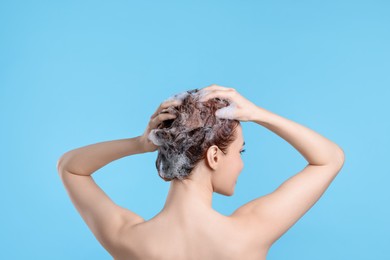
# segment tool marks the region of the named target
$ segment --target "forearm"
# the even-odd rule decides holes
[[[64,154],[59,160],[57,165],[59,172],[66,171],[79,175],[90,175],[105,165],[113,161],[121,158],[127,156],[140,153],[144,153],[139,141],[139,136],[136,137],[102,142],[85,146],[83,147],[72,150]]]
[[[323,165],[331,163],[339,163],[343,161],[344,154],[342,150],[338,145],[312,130],[291,120],[288,119],[271,112],[265,109],[259,107],[255,114],[253,121],[267,128],[281,137],[289,143],[301,153],[303,157],[307,160],[309,164],[316,165]]]

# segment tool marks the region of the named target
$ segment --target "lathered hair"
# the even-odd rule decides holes
[[[226,153],[228,147],[236,139],[235,130],[240,122],[237,120],[221,118],[214,116],[217,110],[230,105],[229,101],[223,99],[217,98],[210,99],[205,102],[200,102],[199,98],[203,93],[197,89],[190,90],[174,95],[169,99],[178,99],[182,100],[181,106],[166,108],[167,112],[175,114],[176,118],[163,121],[157,128],[152,130],[148,137],[155,145],[159,146],[156,166],[159,176],[166,181],[170,181],[175,178],[182,180],[188,177],[197,163],[206,157],[206,152],[210,146],[215,145],[219,147],[223,153]]]

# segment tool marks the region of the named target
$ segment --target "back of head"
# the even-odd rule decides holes
[[[197,163],[206,157],[206,152],[210,146],[215,145],[225,153],[230,144],[235,140],[235,129],[240,122],[238,120],[224,119],[215,116],[215,111],[224,107],[229,106],[229,101],[217,98],[210,99],[206,102],[199,102],[201,91],[194,89],[177,94],[169,99],[178,99],[182,100],[181,106],[171,107],[167,108],[168,112],[175,114],[177,118],[164,121],[155,129],[152,130],[148,138],[156,145],[159,146],[156,166],[159,176],[166,181],[170,181],[175,178],[182,180],[187,178]]]

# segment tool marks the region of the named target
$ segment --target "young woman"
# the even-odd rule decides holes
[[[183,92],[162,103],[152,116],[145,131],[142,135],[132,138],[103,142],[79,148],[65,153],[58,162],[57,166],[59,174],[72,201],[86,223],[103,247],[116,259],[180,259],[224,260],[233,259],[266,259],[266,255],[272,244],[303,216],[318,200],[340,171],[344,163],[344,154],[342,149],[336,144],[308,128],[271,112],[254,104],[242,96],[235,89],[214,85],[202,89]],[[233,194],[237,179],[243,167],[242,155],[244,142],[241,121],[256,123],[272,131],[288,142],[301,153],[308,163],[301,171],[287,180],[271,193],[253,200],[240,207],[229,216],[223,215],[212,209],[212,196],[213,192],[229,196]],[[154,217],[147,221],[132,211],[118,206],[97,186],[91,176],[96,170],[117,159],[139,153],[153,152],[158,150],[156,165],[159,176],[165,181],[170,181],[170,189],[164,208]]]

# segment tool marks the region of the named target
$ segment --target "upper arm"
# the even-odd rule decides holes
[[[297,174],[291,177],[283,183],[273,192],[264,196],[251,201],[236,210],[231,216],[243,219],[247,223],[258,238],[264,243],[270,246],[293,225],[316,203],[328,187],[342,167],[344,159],[335,161],[335,163],[324,165],[308,165],[301,171]]]
[[[120,245],[121,233],[127,226],[136,224],[144,221],[143,218],[127,209],[121,207],[115,204],[95,182],[91,176],[86,176],[78,175],[65,171],[59,171],[60,176],[63,183],[72,202],[80,214],[87,225],[104,248],[111,253]]]

